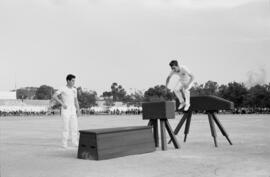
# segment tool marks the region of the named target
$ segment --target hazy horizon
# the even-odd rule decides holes
[[[77,75],[76,86],[97,91],[99,95],[104,91],[108,91],[113,82],[120,84],[128,91],[132,89],[144,90],[157,85],[164,84],[170,69],[168,64],[170,60],[177,59],[180,63],[185,65],[194,73],[196,82],[204,83],[210,80],[223,84],[234,81],[239,82],[270,83],[270,0],[204,0],[200,1],[192,0],[140,0],[133,2],[125,0],[117,0],[113,2],[106,0],[20,0],[1,0],[0,5],[0,57],[1,63],[0,80],[0,91],[10,90],[28,86],[38,87],[44,84],[57,88],[65,84],[65,76],[70,73]]]

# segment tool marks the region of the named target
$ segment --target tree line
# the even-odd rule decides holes
[[[213,95],[218,96],[233,102],[236,108],[270,108],[270,83],[262,85],[256,85],[252,87],[246,87],[244,83],[232,82],[225,84],[220,85],[214,81],[209,81],[203,84],[194,83],[193,87],[191,89],[191,96],[204,95]],[[115,82],[113,82],[109,90],[103,92],[100,96],[104,98],[105,104],[109,106],[113,106],[117,101],[122,102],[131,105],[139,106],[143,101],[150,101],[156,99],[172,100],[175,99],[175,96],[171,90],[166,89],[164,85],[157,85],[148,89],[145,92],[138,90],[132,93],[127,93],[123,86]],[[55,92],[56,90],[52,86],[43,85],[39,87],[29,87],[21,88],[16,90],[17,99],[29,99],[50,100]],[[97,105],[98,95],[97,97],[97,92],[91,90],[83,89],[82,90],[82,86],[77,88],[78,93],[78,97],[79,103],[81,108],[86,108]]]

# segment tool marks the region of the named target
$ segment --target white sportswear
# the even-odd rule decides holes
[[[61,113],[64,123],[63,126],[63,131],[62,133],[63,137],[62,142],[64,147],[66,147],[68,143],[69,135],[70,132],[71,134],[71,140],[73,145],[77,145],[78,143],[78,124],[76,112],[75,99],[77,99],[77,90],[75,87],[71,88],[65,86],[61,88],[56,92],[57,95],[61,95],[61,98],[63,102],[67,107],[65,110],[62,106]]]

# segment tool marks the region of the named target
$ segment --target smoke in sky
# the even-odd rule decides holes
[[[263,68],[258,68],[260,69],[252,70],[247,73],[248,79],[246,82],[246,86],[249,88],[254,86],[257,85],[262,85],[266,83],[266,70]]]

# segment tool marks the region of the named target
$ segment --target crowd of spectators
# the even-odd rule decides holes
[[[0,106],[0,116],[33,116],[31,115],[36,116],[45,115],[49,112],[48,111],[47,107],[41,106],[28,106],[22,105],[24,106]]]
[[[4,116],[2,117],[9,116],[38,116],[47,115],[47,111],[42,111],[38,112],[32,111],[26,111],[18,110],[16,111],[0,111],[0,116]]]
[[[137,115],[141,114],[142,110],[142,108],[140,107],[128,107],[122,106],[120,107],[94,107],[81,109],[81,113],[84,115],[101,114],[118,115]]]
[[[236,108],[231,112],[234,114],[270,114],[270,108],[262,108],[258,107],[252,108],[254,107],[250,108],[252,107],[246,108],[247,107],[244,107],[240,108]]]
[[[97,107],[85,108],[81,109],[81,114],[84,115],[139,115],[143,112],[141,107],[125,107],[121,106],[123,107]],[[0,107],[0,116],[4,117],[7,116],[35,116],[54,115],[58,115],[62,112],[58,109],[47,109],[39,107],[27,107],[29,108],[24,107],[21,109],[16,108],[10,109]],[[270,108],[235,108],[234,110],[230,111],[219,111],[219,113],[245,114],[270,114]],[[201,112],[196,112],[199,113]]]

